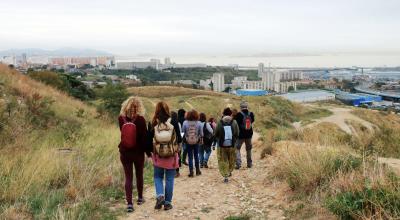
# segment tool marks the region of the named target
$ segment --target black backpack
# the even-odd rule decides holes
[[[204,136],[203,137],[203,143],[206,145],[212,145],[213,141],[214,137],[213,139],[213,134],[210,132],[209,131],[207,128],[207,124],[209,123],[205,122],[204,121],[203,132]]]

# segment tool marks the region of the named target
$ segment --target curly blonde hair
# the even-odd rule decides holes
[[[128,117],[129,118],[133,118],[139,115],[143,116],[145,114],[142,102],[138,97],[134,97],[132,96],[130,97],[122,103],[120,114],[120,116]]]

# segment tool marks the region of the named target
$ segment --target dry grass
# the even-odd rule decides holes
[[[112,198],[120,198],[122,190],[122,173],[118,158],[117,144],[119,136],[119,131],[116,125],[104,120],[97,119],[95,109],[83,103],[40,83],[34,81],[16,71],[0,64],[0,91],[3,104],[12,99],[18,100],[10,117],[4,107],[0,108],[1,117],[7,120],[0,130],[1,139],[12,136],[0,148],[0,219],[98,219],[104,215],[112,219],[114,215],[108,208],[104,200],[108,201]],[[29,116],[25,102],[33,93],[45,97],[50,97],[54,102],[50,107],[53,114],[51,120],[45,127],[38,127],[27,120]],[[84,118],[76,113],[80,110],[84,112]],[[71,149],[65,152],[60,149]],[[106,192],[116,192],[111,194]]]
[[[133,94],[142,97],[158,98],[165,97],[187,96],[199,96],[197,95],[215,96],[220,97],[229,96],[229,95],[222,93],[218,93],[210,91],[201,90],[184,88],[185,87],[163,86],[146,86],[144,87],[131,87],[128,91]]]

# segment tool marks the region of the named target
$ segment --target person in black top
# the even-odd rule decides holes
[[[246,150],[247,167],[250,168],[252,167],[252,144],[253,128],[252,124],[254,123],[255,119],[254,114],[248,110],[248,103],[243,101],[240,105],[241,111],[242,112],[237,113],[235,119],[239,126],[239,140],[237,141],[236,150],[236,169],[240,169],[242,163],[240,149],[241,151],[241,147],[245,142]]]
[[[171,123],[174,127],[177,135],[177,140],[178,144],[182,145],[182,139],[181,132],[182,132],[180,124],[179,125],[178,114],[174,111],[172,111],[171,114]],[[175,176],[176,178],[180,176],[179,167],[181,167],[181,151],[182,147],[180,145],[180,151],[178,152],[179,160],[179,166],[176,170],[176,174]]]
[[[180,160],[180,167],[183,162],[184,165],[188,165],[188,163],[186,161],[187,156],[188,152],[187,151],[186,144],[184,143],[182,143],[182,150]],[[181,129],[183,125],[183,123],[185,120],[186,111],[183,109],[179,109],[178,112],[178,121],[180,125]]]

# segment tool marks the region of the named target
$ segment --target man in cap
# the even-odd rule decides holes
[[[254,114],[248,110],[248,104],[245,100],[240,103],[240,107],[241,111],[236,115],[235,119],[239,126],[239,140],[237,141],[236,150],[236,169],[240,169],[242,163],[241,159],[241,155],[240,151],[243,144],[244,143],[245,143],[246,151],[247,167],[250,168],[252,167],[252,157],[251,153],[252,147],[253,125],[253,124],[255,120]]]

